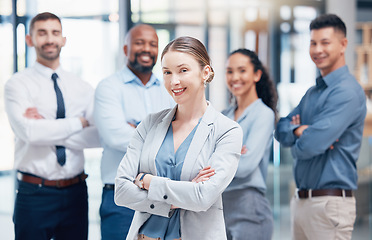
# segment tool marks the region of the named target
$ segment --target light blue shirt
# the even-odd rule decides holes
[[[275,120],[275,115],[273,111],[263,103],[261,99],[258,99],[248,106],[237,120],[243,130],[243,145],[245,145],[247,149],[246,153],[241,155],[237,171],[234,178],[225,191],[237,190],[238,189],[255,188],[264,194],[266,191],[266,180],[267,172],[271,151],[272,142]],[[234,104],[225,109],[222,113],[234,121],[237,106]]]
[[[124,155],[135,129],[128,124],[128,122],[136,125],[145,118],[148,114],[160,111],[164,109],[173,107],[175,104],[173,100],[166,90],[161,81],[153,74],[148,82],[145,86],[138,77],[126,66],[122,70],[101,81],[96,88],[95,97],[94,116],[103,149],[101,165],[101,177],[104,184],[114,184],[114,182],[118,166]]]
[[[165,177],[174,180],[180,181],[181,174],[184,160],[198,125],[194,128],[188,136],[182,143],[179,147],[175,153],[174,148],[174,143],[173,136],[172,123],[167,132],[167,134],[160,148],[155,160],[156,166],[157,176]],[[180,213],[179,209],[176,209],[170,218],[155,215],[151,215],[151,216],[140,229],[140,234],[143,234],[148,237],[155,238],[160,238],[166,240],[170,240],[177,239],[181,237],[180,230]]]
[[[303,189],[357,189],[357,173],[356,164],[359,154],[364,124],[364,119],[366,115],[366,103],[365,94],[362,88],[356,80],[350,73],[346,65],[323,77],[319,77],[315,86],[311,87],[304,96],[297,107],[285,118],[281,118],[276,128],[275,137],[283,146],[291,147],[292,154],[294,158],[294,177],[298,188]],[[310,125],[307,129],[303,131],[302,136],[298,138],[294,135],[293,130],[300,126],[291,124],[291,117],[297,114],[300,114],[301,125]],[[334,149],[330,149],[333,144]]]

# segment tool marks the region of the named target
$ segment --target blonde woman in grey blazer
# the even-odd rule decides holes
[[[226,239],[225,225],[223,215],[221,194],[229,184],[234,176],[238,165],[242,144],[242,131],[239,125],[215,110],[205,97],[205,85],[213,79],[213,70],[210,66],[210,59],[202,43],[196,39],[189,37],[181,37],[169,43],[162,53],[162,64],[165,87],[177,103],[175,108],[166,110],[150,115],[138,126],[126,153],[118,169],[115,185],[115,201],[117,205],[131,208],[136,210],[127,238],[129,240],[145,239],[220,240]],[[182,167],[178,173],[177,180],[164,176],[159,176],[159,170],[156,166],[164,166],[162,161],[166,162],[170,159],[159,159],[163,154],[164,144],[169,136],[172,136],[174,151],[186,147],[181,145],[188,142],[187,151],[180,162]]]

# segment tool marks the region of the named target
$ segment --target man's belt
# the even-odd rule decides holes
[[[350,197],[354,196],[353,195],[352,190],[334,189],[318,189],[316,190],[297,190],[296,195],[298,198],[303,199],[309,198],[311,197],[330,196]]]
[[[114,190],[115,189],[115,185],[113,184],[104,184],[104,189],[109,190]]]
[[[62,188],[68,187],[75,184],[85,181],[85,179],[89,176],[83,172],[75,177],[69,179],[53,180],[49,180],[32,175],[27,174],[19,172],[18,171],[17,176],[18,180],[28,183],[34,184],[51,187]]]

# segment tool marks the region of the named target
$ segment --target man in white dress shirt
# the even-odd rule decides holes
[[[62,34],[61,20],[54,14],[48,12],[39,14],[32,19],[30,26],[30,35],[26,35],[26,42],[29,47],[34,47],[37,55],[36,63],[31,67],[14,75],[5,85],[5,105],[9,120],[15,136],[15,167],[17,171],[18,187],[13,218],[15,229],[15,238],[24,240],[33,239],[37,240],[58,239],[78,240],[87,239],[88,231],[88,213],[87,188],[85,180],[87,176],[84,172],[84,158],[83,149],[87,147],[98,147],[99,142],[96,128],[92,126],[93,99],[94,91],[89,84],[61,68],[59,59],[61,48],[65,45],[66,39]]]

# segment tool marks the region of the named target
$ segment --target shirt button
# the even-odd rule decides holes
[[[155,206],[153,205],[155,204],[151,204],[150,207],[152,209],[154,209]]]
[[[166,199],[169,197],[166,195],[164,195],[163,198]]]

